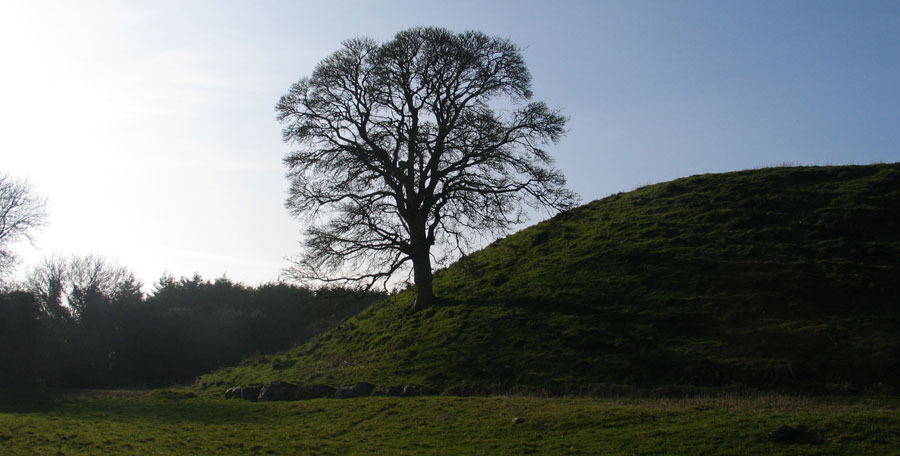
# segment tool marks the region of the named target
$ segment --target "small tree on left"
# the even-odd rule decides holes
[[[45,200],[38,195],[27,181],[15,179],[4,173],[0,173],[0,284],[5,276],[17,263],[18,259],[12,247],[17,242],[24,239],[32,241],[33,232],[46,224],[47,217]]]
[[[142,284],[134,275],[130,269],[97,255],[65,257],[57,256],[47,257],[27,274],[25,288],[34,295],[40,303],[44,313],[51,317],[64,319],[72,316],[81,323],[110,311],[112,307],[138,303],[143,299]]]

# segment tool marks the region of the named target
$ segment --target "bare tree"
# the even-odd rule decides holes
[[[531,78],[519,48],[510,41],[476,32],[455,33],[439,28],[416,28],[398,33],[393,40],[380,44],[366,37],[345,41],[342,48],[319,63],[311,76],[298,80],[276,106],[285,142],[299,147],[284,158],[291,186],[286,205],[293,215],[309,219],[304,252],[288,272],[297,279],[331,281],[364,281],[368,286],[385,281],[410,263],[417,292],[416,309],[427,307],[433,302],[432,262],[466,253],[470,234],[499,235],[526,219],[522,204],[558,211],[572,206],[577,200],[543,146],[561,139],[567,119],[541,102],[531,102]]]
[[[47,217],[45,200],[37,195],[33,188],[26,181],[14,179],[4,173],[0,173],[0,279],[19,261],[11,246],[22,239],[33,241],[32,235],[35,230],[45,226]]]
[[[26,278],[26,287],[39,298],[45,313],[57,318],[63,318],[71,316],[81,320],[86,314],[112,302],[123,302],[129,299],[139,300],[142,295],[141,283],[128,268],[98,255],[68,257],[54,256],[45,258],[42,263],[32,269]]]
[[[25,287],[37,297],[45,314],[57,319],[63,319],[71,316],[63,301],[69,279],[69,271],[68,260],[56,255],[43,258],[39,265],[32,267],[25,279]]]
[[[90,255],[81,257],[76,256],[70,260],[68,270],[69,285],[68,302],[76,317],[83,318],[92,308],[129,297],[138,298],[142,296],[141,283],[128,268],[106,259],[98,255]]]

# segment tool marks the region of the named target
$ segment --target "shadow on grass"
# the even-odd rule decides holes
[[[17,414],[40,414],[51,413],[59,417],[92,420],[112,419],[121,422],[133,421],[151,423],[189,422],[203,424],[231,424],[264,422],[270,414],[267,404],[202,399],[180,394],[168,394],[164,391],[130,390],[72,390],[34,387],[30,388],[0,388],[0,413]]]

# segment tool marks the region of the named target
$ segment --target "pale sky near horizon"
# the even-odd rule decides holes
[[[349,38],[367,35],[384,42],[401,30],[420,25],[442,26],[455,31],[476,30],[505,37],[523,47],[536,98],[562,110],[570,117],[569,135],[550,150],[584,202],[648,184],[700,173],[728,171],[790,163],[808,165],[900,162],[900,1],[762,1],[357,1],[301,2],[279,1],[88,1],[0,0],[0,172],[27,179],[49,202],[49,226],[37,234],[35,246],[19,245],[25,268],[46,255],[99,254],[130,267],[149,288],[164,273],[180,276],[228,277],[251,285],[274,280],[299,249],[300,222],[290,218],[282,205],[288,185],[280,159],[290,150],[282,141],[273,106],[288,87]]]

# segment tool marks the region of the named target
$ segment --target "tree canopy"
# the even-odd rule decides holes
[[[50,256],[32,269],[26,281],[0,291],[0,387],[15,384],[97,388],[165,386],[190,382],[197,376],[253,356],[259,362],[262,353],[273,353],[307,340],[383,298],[383,294],[343,288],[313,289],[280,283],[246,286],[223,277],[212,281],[195,275],[191,278],[163,276],[148,295],[143,294],[128,268],[97,255],[83,257]]]
[[[47,217],[44,200],[36,194],[32,187],[26,181],[14,179],[4,173],[0,173],[0,281],[4,274],[17,263],[17,257],[12,249],[12,245],[24,238],[30,241],[33,231],[45,225]]]
[[[411,271],[417,288],[417,307],[426,307],[433,301],[432,264],[467,252],[473,234],[499,235],[527,218],[522,205],[560,211],[577,203],[577,196],[565,188],[565,179],[544,147],[562,138],[567,118],[544,103],[532,101],[531,78],[519,47],[507,40],[472,31],[458,34],[441,28],[416,28],[400,32],[384,44],[365,37],[345,41],[342,48],[319,63],[310,77],[302,77],[276,104],[277,117],[284,125],[283,140],[297,147],[284,158],[291,187],[286,204],[293,215],[308,220],[304,252],[289,272],[298,279],[329,281],[363,281],[370,285],[384,282],[399,271]]]

